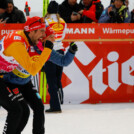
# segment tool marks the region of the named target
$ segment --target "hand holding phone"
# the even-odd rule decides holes
[[[3,19],[0,19],[0,23],[2,23]]]
[[[10,18],[8,17],[6,17],[3,21],[7,22],[6,21]]]
[[[73,11],[72,13],[73,15],[77,15],[78,13]]]

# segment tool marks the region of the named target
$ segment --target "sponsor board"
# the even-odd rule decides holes
[[[133,95],[134,97],[134,24],[78,24],[72,25],[74,24],[68,24],[66,32],[66,36],[64,42],[64,46],[67,48],[69,45],[70,41],[75,41],[78,45],[78,51],[75,56],[74,60],[68,67],[64,68],[64,74],[63,72],[62,82],[64,89],[64,103],[98,103],[103,102],[101,103],[112,102],[133,102],[134,100]],[[10,31],[1,31],[5,29],[4,28],[0,30],[3,35]],[[49,96],[47,93],[47,100],[47,104],[49,101]],[[14,30],[10,28],[9,30]]]

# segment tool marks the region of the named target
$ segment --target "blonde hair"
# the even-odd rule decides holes
[[[57,12],[55,15],[56,15],[58,22],[58,28],[60,25],[60,16]],[[47,14],[43,17],[46,19],[51,17],[49,16],[52,14],[46,13]]]

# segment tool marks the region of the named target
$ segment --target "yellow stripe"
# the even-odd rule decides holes
[[[62,41],[66,42],[75,41],[82,41],[95,42],[106,42],[107,41],[111,42],[118,41],[116,42],[121,41],[134,41],[134,39],[65,39]]]
[[[12,71],[13,73],[19,77],[23,78],[27,78],[31,75],[29,74],[25,74],[21,72],[16,69]]]

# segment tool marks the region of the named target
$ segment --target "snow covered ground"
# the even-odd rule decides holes
[[[27,1],[28,1],[28,3],[31,8],[31,16],[36,16],[36,15],[41,17],[42,16],[43,6],[43,0],[18,0],[14,0],[15,7],[16,5],[20,10],[24,11],[25,3]],[[105,8],[109,5],[111,0],[101,0],[103,5],[104,5],[104,9]],[[130,12],[133,8],[134,10],[134,0],[129,0],[130,2],[129,6]],[[59,4],[63,2],[65,0],[56,0]],[[80,0],[77,0],[78,4]]]
[[[57,114],[47,114],[45,115],[46,119],[45,121],[46,133],[44,134],[134,134],[134,103],[119,103],[117,104],[91,104],[71,105],[63,105],[62,107],[63,113]],[[6,111],[1,108],[0,109],[0,133],[2,133],[2,131],[6,115]],[[23,134],[32,134],[32,112],[31,110],[31,115],[28,123],[25,129],[22,133]],[[45,105],[46,109],[50,106],[46,105]]]

